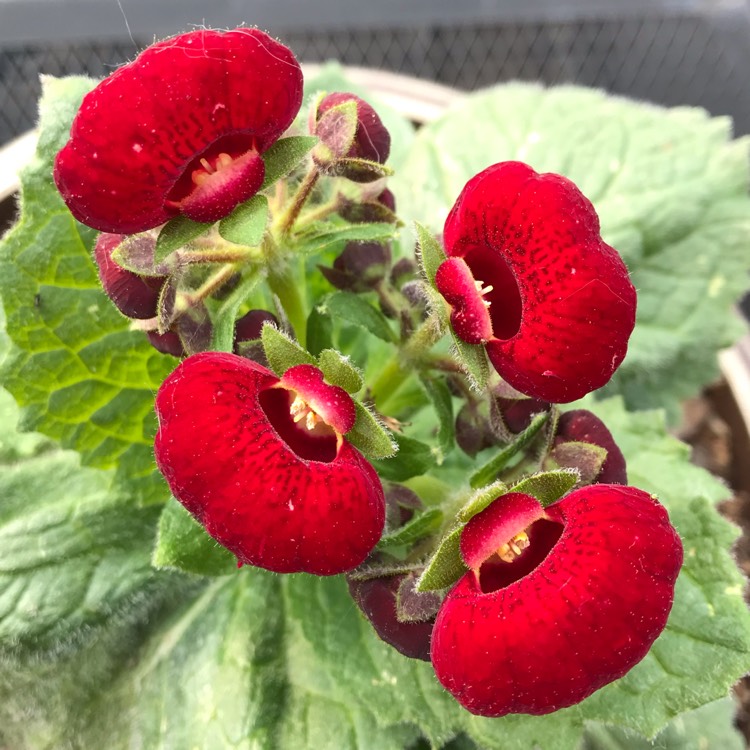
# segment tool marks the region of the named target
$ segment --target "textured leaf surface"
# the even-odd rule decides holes
[[[608,388],[608,393],[622,393],[631,407],[666,406],[675,413],[679,399],[691,395],[717,375],[716,351],[739,334],[727,311],[746,286],[747,245],[750,232],[750,204],[746,196],[748,179],[748,139],[731,142],[731,125],[726,118],[709,118],[703,110],[683,108],[670,110],[610,97],[598,91],[567,87],[546,90],[535,85],[509,84],[471,95],[440,119],[420,129],[407,159],[392,182],[401,215],[439,231],[451,206],[468,179],[489,165],[504,160],[523,160],[537,170],[561,173],[573,180],[594,205],[601,218],[603,238],[622,253],[638,292],[638,320],[627,357]]]
[[[40,136],[36,157],[22,174],[21,213],[19,222],[0,243],[0,291],[7,318],[7,330],[14,347],[3,368],[2,381],[22,407],[22,428],[38,430],[80,453],[84,463],[101,468],[117,467],[118,476],[136,490],[131,496],[142,502],[163,501],[169,495],[153,464],[152,445],[156,422],[153,412],[153,394],[176,361],[153,350],[143,333],[128,330],[128,324],[102,292],[90,251],[95,233],[74,221],[52,183],[52,159],[67,137],[70,122],[83,94],[92,86],[88,78],[59,79],[46,79],[44,97],[41,103]]]
[[[669,625],[645,660],[620,681],[596,693],[581,705],[544,717],[476,718],[461,709],[437,683],[428,664],[405,659],[377,639],[349,598],[342,578],[280,577],[249,568],[215,581],[166,619],[155,619],[140,648],[130,645],[130,659],[105,679],[91,682],[86,666],[76,659],[77,680],[66,677],[62,665],[43,691],[6,692],[0,716],[16,716],[8,731],[18,747],[40,749],[64,746],[61,738],[77,737],[76,747],[111,748],[265,748],[283,750],[310,747],[343,750],[402,750],[421,730],[437,747],[462,731],[481,748],[572,750],[580,745],[585,721],[602,721],[653,735],[679,713],[725,696],[728,685],[750,665],[750,618],[742,600],[742,580],[728,551],[736,530],[716,514],[711,504],[727,494],[723,486],[700,469],[686,465],[686,449],[667,435],[657,413],[627,414],[616,400],[594,405],[627,455],[632,482],[660,494],[685,541],[686,561]],[[38,722],[57,720],[68,717],[60,733],[44,743]],[[4,672],[0,685],[16,684],[12,672]],[[84,701],[80,692],[87,683],[92,694]],[[31,712],[36,721],[18,720]]]

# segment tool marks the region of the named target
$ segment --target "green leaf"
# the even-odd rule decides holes
[[[154,265],[157,266],[165,260],[171,253],[187,244],[209,230],[212,225],[208,223],[202,223],[191,220],[184,216],[178,216],[166,223],[158,235],[154,255]]]
[[[750,215],[748,196],[748,138],[732,141],[729,118],[711,118],[702,110],[682,107],[670,110],[607,95],[600,91],[566,86],[550,88],[514,82],[468,96],[442,117],[420,129],[408,155],[392,182],[401,214],[438,230],[468,179],[491,164],[514,159],[525,161],[541,172],[559,172],[574,181],[595,206],[600,217],[604,240],[622,252],[638,292],[638,320],[625,360],[605,392],[623,394],[631,407],[665,407],[676,417],[681,399],[694,394],[718,375],[716,352],[740,335],[740,327],[729,311],[745,288]]]
[[[420,380],[434,408],[438,421],[437,442],[443,457],[453,449],[455,439],[455,423],[453,413],[453,406],[451,394],[447,384],[443,378],[421,375]]]
[[[372,462],[381,477],[390,481],[400,482],[425,473],[435,466],[435,454],[429,445],[413,438],[399,433],[393,433],[399,451],[393,457],[378,461]]]
[[[319,312],[317,308],[313,307],[308,317],[306,327],[306,343],[309,352],[315,356],[319,356],[322,351],[333,346],[332,339],[333,324],[329,315]]]
[[[291,136],[277,140],[263,155],[265,166],[265,176],[260,190],[264,190],[291,172],[299,165],[319,140],[314,136]]]
[[[465,524],[462,524],[448,533],[443,539],[428,563],[424,571],[418,580],[415,587],[417,591],[423,592],[444,589],[452,585],[463,575],[468,572],[468,568],[464,562],[460,550],[460,537]]]
[[[230,242],[240,245],[254,247],[260,244],[264,236],[268,219],[268,199],[262,195],[257,195],[235,208],[230,215],[220,221],[218,230],[221,237]]]
[[[509,492],[524,493],[537,498],[544,508],[561,498],[571,490],[579,480],[580,476],[576,469],[562,469],[543,472],[530,476],[514,485],[508,490]]]
[[[418,240],[418,260],[425,276],[430,285],[434,287],[436,274],[439,267],[447,258],[446,254],[442,246],[425,226],[418,222],[415,223]]]
[[[235,324],[239,310],[246,301],[251,292],[265,277],[264,271],[259,268],[250,272],[222,303],[213,320],[212,340],[211,345],[213,351],[228,352],[233,351],[234,345]]]
[[[317,366],[317,360],[297,343],[280,331],[273,324],[265,323],[262,328],[261,339],[269,366],[279,378],[291,367],[301,364],[308,364]]]
[[[457,514],[457,520],[465,523],[489,506],[496,499],[509,491],[508,487],[503,482],[497,481],[487,486],[475,491],[468,499]]]
[[[237,569],[237,561],[233,554],[217,543],[181,504],[171,498],[164,507],[159,522],[157,539],[152,558],[153,567],[174,569],[189,573],[206,576],[221,576],[235,573]]]
[[[737,708],[734,701],[727,697],[683,715],[671,722],[654,739],[647,739],[629,731],[605,725],[592,724],[587,727],[581,750],[745,750],[746,744],[743,737],[734,725],[734,719]]]
[[[360,296],[350,292],[338,291],[327,296],[319,306],[319,311],[330,315],[334,318],[363,328],[384,341],[394,343],[397,339],[396,335],[383,314]]]
[[[435,507],[421,513],[393,532],[383,536],[378,544],[379,548],[410,545],[436,532],[441,526],[443,519],[443,512]]]
[[[346,435],[346,440],[357,448],[370,460],[386,458],[394,455],[399,448],[391,434],[364,405],[355,400],[356,418],[354,426]]]
[[[501,450],[483,466],[472,474],[469,482],[473,488],[478,488],[495,480],[498,475],[519,452],[530,445],[549,418],[549,412],[544,412],[534,416],[528,427],[516,437],[513,442]]]
[[[398,227],[388,222],[337,224],[326,222],[317,222],[299,236],[300,252],[308,255],[322,252],[334,246],[348,242],[386,242],[392,239],[398,232]]]
[[[363,387],[364,381],[361,373],[349,358],[332,349],[324,349],[318,356],[319,366],[323,373],[327,382],[340,387],[352,394],[356,393]]]
[[[112,617],[128,619],[132,609],[149,610],[148,597],[156,582],[156,573],[150,569],[149,560],[159,508],[137,508],[133,502],[123,507],[113,484],[113,473],[81,468],[77,454],[52,447],[48,441],[36,434],[19,435],[14,428],[19,412],[9,393],[0,390],[0,444],[3,448],[0,483],[0,654],[29,655],[68,653],[84,643],[97,638],[104,624]]]
[[[156,427],[152,396],[177,361],[154,350],[143,333],[128,330],[129,324],[102,292],[91,254],[95,232],[75,222],[56,191],[51,175],[53,159],[68,137],[68,128],[82,97],[92,84],[89,79],[73,78],[58,80],[47,78],[41,106],[40,136],[35,159],[22,173],[20,222],[0,241],[0,291],[7,318],[7,331],[14,346],[3,367],[1,380],[22,407],[21,429],[36,430],[81,453],[83,463],[101,468],[117,468],[117,479],[131,488],[126,496],[144,503],[165,501],[169,494],[153,464],[153,437]]]

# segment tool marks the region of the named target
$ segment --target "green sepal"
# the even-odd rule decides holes
[[[233,554],[216,542],[182,505],[172,497],[163,508],[159,521],[157,537],[152,557],[152,565],[158,569],[174,569],[193,574],[205,576],[222,576],[235,573],[237,569],[237,561]]]
[[[344,176],[350,179],[355,179],[359,182],[365,182],[393,176],[395,170],[381,163],[360,158],[346,157],[336,160],[336,173]]]
[[[155,256],[155,245],[156,239],[152,231],[126,237],[115,249],[111,255],[112,260],[121,267],[139,275],[155,277],[167,275],[171,269],[169,265],[165,263],[156,264],[154,260]]]
[[[355,400],[356,420],[352,429],[346,433],[346,440],[359,450],[371,461],[393,457],[398,452],[398,446],[391,434],[364,405]]]
[[[457,515],[457,519],[463,523],[467,522],[473,517],[485,509],[496,499],[509,491],[507,486],[504,482],[497,481],[474,492],[462,507]]]
[[[238,285],[222,303],[213,319],[213,327],[211,345],[212,351],[227,352],[232,352],[234,347],[235,324],[239,310],[252,291],[265,276],[265,270],[256,268]]]
[[[277,376],[281,377],[289,368],[301,364],[309,364],[317,367],[317,360],[297,343],[275,327],[272,323],[267,322],[262,326],[261,339],[266,357],[270,367]]]
[[[511,487],[508,492],[528,494],[536,498],[544,508],[549,506],[564,496],[576,485],[580,478],[579,472],[575,469],[561,469],[538,473],[524,479]]]
[[[377,546],[380,549],[397,546],[408,546],[438,531],[443,521],[443,512],[437,508],[431,508],[416,516],[401,527],[389,534],[383,536]]]
[[[453,412],[453,404],[450,391],[444,378],[422,374],[419,379],[434,408],[438,420],[437,443],[441,454],[438,458],[438,464],[442,463],[442,459],[452,450],[455,440],[455,422]]]
[[[350,324],[356,325],[366,330],[386,342],[393,343],[397,342],[397,336],[382,313],[360,296],[350,292],[339,291],[326,296],[318,308],[321,313],[328,313],[334,318]]]
[[[380,461],[374,461],[373,464],[381,477],[390,481],[400,482],[425,473],[435,466],[435,454],[429,445],[418,440],[395,432],[394,436],[398,449],[397,454],[392,458]]]
[[[417,258],[425,278],[433,288],[435,284],[435,276],[439,267],[447,258],[444,249],[434,236],[425,226],[418,222],[415,222],[415,226],[418,240]]]
[[[218,230],[221,237],[231,243],[252,247],[256,247],[262,242],[265,232],[269,214],[268,199],[263,195],[256,195],[244,203],[239,205],[226,217],[220,221]]]
[[[334,169],[338,162],[351,150],[355,140],[358,122],[357,104],[356,100],[348,100],[332,107],[321,114],[317,110],[321,97],[319,97],[315,107],[315,130],[319,140],[312,153],[313,160],[324,169],[328,167]]]
[[[158,332],[162,334],[166,332],[175,320],[177,316],[176,301],[177,303],[177,278],[170,276],[161,288],[158,296],[157,305]]]
[[[154,253],[154,266],[161,264],[170,254],[209,230],[213,224],[197,222],[183,216],[178,216],[166,223],[159,233]]]
[[[340,387],[352,394],[362,389],[364,383],[362,373],[354,366],[349,358],[332,349],[326,349],[321,351],[318,358],[319,366],[324,375],[326,382]]]
[[[493,481],[498,475],[518,453],[527,447],[534,439],[549,418],[549,412],[544,412],[534,416],[528,427],[518,435],[514,442],[504,448],[471,476],[470,481],[471,488],[477,488]]]
[[[604,447],[586,442],[571,441],[561,443],[553,448],[545,461],[545,465],[549,464],[555,466],[577,470],[580,476],[580,483],[584,485],[591,484],[599,474],[606,460],[608,452]]]
[[[299,253],[309,255],[320,253],[337,244],[348,242],[387,242],[394,238],[398,232],[398,228],[392,224],[383,222],[352,223],[315,222],[298,235],[299,247]]]
[[[463,561],[460,550],[460,540],[463,524],[448,533],[443,539],[418,580],[415,587],[418,592],[434,591],[444,589],[452,585],[470,570]]]
[[[314,136],[292,136],[276,141],[262,156],[265,166],[265,176],[260,189],[264,190],[294,170],[307,155],[319,140]]]

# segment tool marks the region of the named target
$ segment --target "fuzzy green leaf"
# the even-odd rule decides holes
[[[443,520],[443,512],[435,507],[421,513],[393,532],[382,537],[378,545],[381,548],[409,545],[432,534],[438,530]]]
[[[328,383],[341,387],[351,394],[358,392],[363,386],[362,374],[349,358],[332,349],[325,349],[319,353],[318,359],[320,368]]]
[[[442,246],[436,239],[431,231],[417,221],[415,224],[418,240],[418,258],[425,277],[429,284],[434,287],[435,277],[439,267],[447,258],[446,254]]]
[[[319,307],[320,312],[329,314],[335,319],[363,328],[384,341],[395,342],[398,338],[382,313],[360,296],[350,292],[338,291],[327,296]]]
[[[218,231],[222,238],[236,244],[254,247],[260,244],[264,236],[269,213],[268,200],[264,195],[257,195],[246,202],[236,207],[230,215],[221,220]]]
[[[489,506],[494,500],[508,492],[508,488],[503,482],[497,481],[476,491],[470,496],[457,514],[457,519],[462,522],[466,522]]]
[[[561,498],[571,490],[579,480],[580,474],[574,469],[562,469],[535,474],[517,483],[508,490],[510,492],[525,493],[538,499],[542,506],[547,507]]]
[[[750,202],[748,198],[748,138],[732,141],[729,118],[710,118],[704,110],[684,108],[668,109],[607,96],[604,92],[566,86],[549,89],[516,82],[473,94],[437,120],[420,129],[407,158],[392,182],[401,215],[426,224],[432,231],[439,229],[466,182],[485,167],[504,160],[522,160],[541,172],[558,172],[573,180],[598,210],[604,239],[622,253],[638,292],[638,322],[625,360],[605,392],[623,394],[631,407],[667,407],[674,416],[682,398],[692,395],[717,376],[716,352],[739,335],[740,327],[728,312],[746,286],[747,248],[750,235]]]
[[[165,484],[154,468],[152,446],[157,421],[153,412],[153,395],[177,361],[154,350],[143,333],[128,330],[129,324],[102,292],[91,253],[95,232],[75,222],[59,196],[52,180],[52,160],[67,138],[71,120],[92,81],[83,78],[47,79],[40,108],[40,137],[34,161],[22,172],[21,211],[19,222],[0,243],[0,291],[7,318],[7,330],[14,347],[2,370],[2,381],[22,407],[21,428],[38,430],[81,454],[83,463],[101,468],[117,468],[118,479],[133,490],[126,495],[143,503],[164,501],[168,496]]]
[[[228,575],[237,571],[237,561],[233,554],[217,543],[181,504],[172,498],[164,507],[159,522],[157,539],[152,558],[153,567],[172,569],[204,576],[217,576]]]
[[[460,550],[460,541],[461,533],[465,524],[454,529],[443,538],[416,584],[416,590],[422,592],[445,589],[455,583],[463,575],[468,572],[468,568],[464,562]]]
[[[264,323],[261,333],[261,340],[270,368],[280,377],[291,367],[301,364],[308,364],[317,366],[317,360],[297,343],[280,331],[273,325],[269,323]]]
[[[399,451],[391,458],[373,463],[379,475],[383,478],[391,481],[402,482],[412,477],[422,475],[435,465],[435,456],[431,447],[427,444],[403,434],[394,433],[394,438]]]
[[[501,450],[471,476],[470,483],[473,488],[477,488],[494,481],[498,475],[519,452],[530,445],[549,418],[549,412],[544,412],[534,416],[528,427],[515,438],[513,442]]]
[[[178,216],[166,223],[158,235],[154,255],[154,265],[159,265],[173,252],[182,247],[206,232],[212,225],[208,223],[196,222],[184,216]]]
[[[265,165],[265,174],[261,189],[264,190],[272,185],[278,180],[290,173],[299,165],[319,140],[314,136],[291,136],[277,141],[262,155]]]
[[[388,222],[337,224],[318,222],[305,231],[300,237],[300,252],[306,255],[320,253],[334,246],[348,242],[387,242],[395,236],[398,230],[396,226]]]
[[[451,393],[444,379],[423,375],[420,380],[433,406],[438,420],[437,442],[443,457],[447,455],[454,446],[455,438],[455,426]]]
[[[356,420],[352,429],[346,433],[346,440],[356,447],[371,461],[387,458],[395,455],[398,447],[390,432],[385,428],[365,406],[355,400]]]

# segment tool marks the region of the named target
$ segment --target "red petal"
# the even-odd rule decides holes
[[[490,593],[483,593],[474,572],[466,574],[448,594],[438,615],[433,633],[432,661],[440,682],[471,712],[486,716],[500,716],[510,713],[544,714],[577,703],[602,686],[622,676],[644,657],[651,645],[666,625],[674,594],[674,584],[682,562],[682,545],[663,507],[648,494],[635,488],[612,485],[595,485],[578,490],[546,510],[549,517],[565,525],[561,537],[537,567],[523,577]]]
[[[494,335],[489,311],[466,262],[461,258],[450,258],[441,264],[436,273],[435,282],[438,289],[452,308],[450,319],[453,329],[458,337],[470,344],[484,343]]]
[[[377,474],[361,454],[344,440],[329,462],[301,458],[279,435],[260,404],[260,397],[279,382],[271,372],[253,362],[231,354],[207,353],[189,357],[167,378],[157,394],[156,407],[160,427],[155,442],[156,461],[176,498],[204,525],[209,534],[235,554],[240,561],[280,572],[304,571],[326,576],[348,570],[362,563],[379,539],[384,525],[385,507],[383,493]]]
[[[460,542],[461,554],[468,568],[476,570],[503,545],[545,515],[544,509],[536,498],[522,493],[509,493],[498,498],[490,505],[470,520],[462,532]]]
[[[568,179],[555,174],[539,174],[519,162],[505,162],[488,168],[467,183],[445,223],[444,236],[447,255],[465,258],[474,278],[494,287],[488,296],[495,339],[487,343],[487,352],[495,368],[512,386],[531,396],[554,402],[570,402],[607,383],[625,355],[635,320],[636,295],[626,268],[616,251],[601,241],[598,218],[592,205]]]
[[[72,212],[82,222],[104,231],[132,233],[155,227],[178,213],[167,201],[178,182],[189,181],[200,156],[216,157],[222,150],[236,158],[252,149],[262,153],[286,130],[298,112],[302,97],[302,73],[291,51],[258,29],[238,29],[228,32],[199,30],[167,39],[146,49],[135,61],[119,69],[87,95],[72,125],[70,141],[58,155],[55,166],[55,182]],[[251,197],[245,191],[233,197],[239,201]]]

